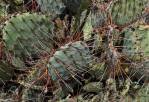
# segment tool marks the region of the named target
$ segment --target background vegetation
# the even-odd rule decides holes
[[[149,0],[1,0],[0,3],[0,102],[76,102],[149,102],[149,26]]]

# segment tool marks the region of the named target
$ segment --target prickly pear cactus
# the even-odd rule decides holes
[[[143,1],[137,0],[116,0],[111,9],[112,18],[114,23],[118,25],[124,25],[131,22],[132,21],[139,17],[144,9],[148,1],[149,0],[141,0]]]
[[[81,78],[81,74],[85,73],[89,70],[88,66],[92,59],[91,54],[90,56],[89,50],[86,44],[80,41],[77,41],[77,42],[66,44],[66,45],[61,47],[58,51],[56,51],[54,55],[50,58],[48,66],[49,73],[51,77],[54,81],[58,80],[58,81],[63,83],[66,87],[71,89],[72,86],[70,85],[69,87],[68,83],[66,83],[64,82],[70,80],[69,84],[71,83],[73,85],[77,82],[80,83],[80,82],[78,78],[82,79]],[[72,79],[74,79],[76,82],[72,83]]]
[[[101,27],[105,25],[107,19],[107,15],[105,11],[100,8],[99,5],[101,6],[104,5],[104,0],[98,0],[94,2],[93,1],[93,6],[91,10],[91,22],[93,27]]]
[[[52,46],[53,38],[54,36],[52,32],[53,28],[53,25],[45,15],[42,15],[34,13],[32,14],[28,13],[24,13],[22,14],[16,15],[10,18],[10,20],[8,20],[3,28],[3,39],[5,44],[6,50],[7,51],[11,52],[11,55],[13,55],[13,61],[12,59],[14,65],[19,66],[19,67],[23,65],[23,61],[21,65],[18,65],[18,63],[19,63],[25,59],[28,58],[32,58],[33,54],[36,56],[40,54],[41,52],[46,51],[50,51],[50,49]],[[16,61],[20,61],[18,62]]]
[[[43,101],[45,97],[43,93],[43,87],[45,86],[37,86],[35,85],[31,86],[31,83],[24,82],[23,84],[23,82],[20,84],[24,85],[24,87],[22,91],[22,97],[21,98],[22,102],[25,102],[31,100],[29,101],[42,102]]]
[[[49,14],[54,16],[53,17],[59,14],[60,14],[64,11],[65,7],[64,2],[63,4],[62,0],[36,0],[40,7],[43,12],[51,13]]]
[[[3,11],[5,11],[6,14],[6,11],[9,15],[10,14],[21,11],[21,12],[25,11],[25,9],[23,5],[24,1],[25,0],[1,0],[0,3],[0,8],[3,7],[4,7]],[[3,13],[4,13],[4,12],[3,12]]]
[[[138,98],[135,100],[140,101],[148,102],[149,100],[149,92],[148,87],[149,89],[149,84],[145,86],[140,89],[138,93]],[[145,97],[144,98],[144,96],[145,96]]]
[[[21,99],[22,101],[23,102],[30,102],[28,101],[35,102],[41,102],[45,99],[43,99],[44,96],[40,93],[42,92],[34,89],[24,89],[22,94],[23,94]]]
[[[46,64],[48,60],[46,59],[42,60],[44,59],[41,60],[38,60],[38,61],[35,66],[31,67],[33,68],[28,71],[25,71],[27,72],[23,75],[20,75],[17,79],[19,84],[23,86],[23,89],[21,90],[22,94],[21,96],[22,102],[25,102],[29,100],[38,102],[42,102],[45,98],[46,99],[47,96],[45,95],[48,90],[47,91],[48,85],[50,85],[50,89],[52,87],[53,89],[52,85],[51,80],[49,84],[48,81],[51,79],[48,80],[48,73],[45,72],[47,72],[46,69],[47,68]]]
[[[130,28],[129,28],[124,31],[125,35],[124,46],[123,51],[125,54],[134,58],[138,58],[136,59],[143,57],[144,57],[148,58],[149,54],[149,43],[148,45],[149,37],[149,28],[145,28],[145,26],[143,26],[139,25],[141,26],[137,26]]]
[[[10,80],[12,77],[14,73],[14,68],[10,65],[3,61],[0,61],[0,84],[4,84],[4,82]]]
[[[6,15],[7,13],[7,5],[5,3],[1,2],[0,3],[0,18]]]
[[[137,79],[138,80],[144,81],[148,81],[149,79],[148,75],[149,61],[148,62],[149,58],[149,42],[148,44],[149,38],[149,28],[143,25],[136,25],[130,28],[125,29],[124,33],[125,33],[123,49],[123,51],[122,51],[125,56],[127,56],[127,58],[131,61],[133,62],[129,63],[129,65],[132,65],[128,67],[130,71],[129,72],[131,76],[133,73],[133,77]]]
[[[104,12],[97,10],[98,11],[93,11],[92,14],[91,18],[92,26],[95,27],[101,27],[105,24],[106,18],[106,14]]]
[[[37,0],[37,4],[38,3],[40,7],[43,12],[47,12],[53,15],[58,14],[67,13],[63,11],[66,9],[68,9],[70,14],[74,15],[75,14],[78,12],[81,12],[88,8],[90,3],[91,3],[91,0],[85,0],[87,1],[81,0]],[[75,8],[77,9],[74,9]]]
[[[40,9],[41,7],[41,11],[45,13],[46,12],[55,20],[57,19],[55,18],[60,18],[62,20],[67,19],[68,22],[67,23],[68,25],[66,26],[71,26],[71,30],[69,30],[73,33],[77,31],[75,30],[79,30],[79,27],[83,27],[82,26],[81,22],[87,17],[84,16],[88,15],[89,9],[87,8],[89,8],[91,4],[91,0],[84,0],[86,1],[82,0],[37,0],[37,4],[38,2]],[[74,18],[74,20],[71,19]],[[71,24],[71,25],[69,24],[70,22]],[[74,22],[71,21],[76,21]]]

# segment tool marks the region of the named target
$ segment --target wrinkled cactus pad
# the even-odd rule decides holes
[[[52,22],[49,21],[49,18],[44,15],[39,14],[35,13],[22,13],[24,14],[19,14],[12,17],[7,21],[3,29],[3,39],[5,44],[6,50],[7,51],[11,52],[11,56],[12,54],[14,58],[14,61],[17,60],[16,62],[20,60],[23,61],[22,57],[23,58],[28,58],[33,56],[31,55],[37,55],[44,51],[50,51],[50,47],[51,48],[54,41],[53,40],[54,35],[52,33],[53,26]]]
[[[124,45],[123,52],[129,56],[138,57],[141,55],[145,57],[148,57],[149,55],[149,43],[148,45],[149,37],[149,28],[145,28],[145,26],[141,26],[141,25],[139,26],[135,26],[131,28],[125,29],[124,34],[125,32]]]
[[[113,22],[117,24],[118,25],[124,25],[133,21],[139,17],[142,13],[142,12],[145,8],[148,1],[149,0],[140,0],[142,1],[138,0],[117,0],[113,5],[111,8],[111,11]]]
[[[87,67],[90,62],[92,58],[89,52],[89,49],[88,49],[86,44],[80,41],[76,42],[67,44],[64,46],[63,46],[57,51],[55,53],[53,56],[53,57],[50,58],[48,66],[49,70],[49,72],[53,80],[55,80],[59,79],[58,75],[65,79],[67,79],[71,76],[74,76],[78,74],[76,73],[83,72],[87,71],[88,67]]]

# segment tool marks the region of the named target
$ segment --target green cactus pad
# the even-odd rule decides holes
[[[148,1],[149,0],[117,0],[113,5],[111,9],[112,19],[113,17],[113,22],[117,24],[118,25],[124,25],[131,22],[132,21],[139,17],[144,9]]]
[[[86,44],[80,41],[77,42],[71,43],[70,43],[63,46],[57,51],[55,53],[53,56],[53,57],[50,58],[48,66],[49,74],[51,76],[52,80],[57,82],[57,80],[59,84],[60,82],[60,88],[61,86],[65,95],[69,93],[70,92],[74,92],[73,88],[77,85],[82,85],[81,79],[82,81],[83,77],[82,74],[88,73],[89,69],[89,62],[90,64],[92,60],[91,53],[90,55],[89,50]]]
[[[28,13],[24,13],[22,14],[13,16],[11,19],[6,22],[6,24],[3,29],[3,38],[5,45],[7,53],[8,51],[12,53],[14,58],[13,62],[14,61],[17,60],[16,62],[21,60],[22,62],[23,58],[25,58],[32,57],[33,53],[35,55],[37,55],[44,51],[50,51],[50,49],[52,46],[53,39],[54,35],[52,35],[53,29],[53,25],[45,15],[42,15],[34,13],[32,14]]]
[[[60,14],[64,11],[65,7],[64,2],[63,4],[62,0],[37,0],[37,4],[38,3],[40,7],[42,12],[46,12],[51,14],[49,15],[53,15],[53,17],[57,15],[58,14]]]
[[[72,76],[70,75],[75,75],[79,72],[83,72],[87,71],[88,67],[87,67],[89,63],[91,60],[91,56],[89,52],[89,49],[88,49],[86,44],[80,41],[76,42],[67,44],[64,46],[63,46],[57,51],[55,53],[53,56],[53,57],[50,58],[48,66],[49,70],[49,72],[53,80],[57,80],[58,78],[57,73],[56,75],[55,71],[58,71],[59,74],[62,78],[67,80],[67,79]]]
[[[100,5],[104,5],[104,0],[98,0],[97,2],[93,4],[93,7],[95,8],[92,8],[91,13],[91,23],[93,27],[101,27],[105,25],[107,20],[107,13],[105,11],[101,10],[102,9],[98,6]]]
[[[142,81],[147,80],[148,82],[149,78],[148,75],[148,71],[147,71],[149,67],[149,42],[148,44],[149,38],[149,28],[144,25],[140,25],[136,24],[131,27],[124,30],[125,38],[124,36],[123,51],[122,49],[123,55],[127,57],[131,63],[128,64],[131,66],[127,67],[132,71],[129,71],[129,74],[134,76],[132,77],[137,79]]]
[[[148,57],[149,55],[149,43],[148,45],[149,37],[149,29],[142,26],[138,26],[138,27],[129,28],[124,31],[125,33],[124,47],[123,52],[127,55],[132,57],[136,57],[142,55],[145,57]]]

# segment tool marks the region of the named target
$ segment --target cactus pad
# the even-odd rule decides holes
[[[141,55],[145,57],[149,57],[149,46],[148,42],[149,38],[149,29],[142,26],[143,27],[139,26],[137,27],[129,28],[124,31],[125,33],[124,47],[123,52],[129,56],[137,57],[137,56]]]
[[[49,73],[54,82],[58,80],[58,82],[62,83],[62,87],[68,91],[71,92],[73,92],[73,87],[77,84],[82,84],[80,80],[84,79],[83,78],[82,74],[87,73],[88,73],[89,68],[89,64],[92,60],[91,53],[90,55],[89,50],[86,44],[80,41],[72,43],[70,43],[63,46],[57,51],[55,53],[53,56],[53,57],[50,58],[48,66]]]
[[[113,17],[113,22],[117,24],[118,25],[124,25],[131,22],[140,16],[142,12],[145,8],[146,4],[147,4],[148,0],[141,0],[143,1],[137,0],[117,0],[114,4],[111,9],[112,19]]]
[[[61,14],[64,10],[65,9],[65,5],[63,4],[62,0],[37,0],[37,2],[39,5],[41,9],[41,11],[46,12],[51,14],[49,15],[51,15],[54,16],[52,15],[56,16],[57,14]]]
[[[79,71],[82,72],[87,71],[87,66],[91,60],[91,56],[89,52],[89,48],[88,50],[87,45],[80,41],[79,40],[78,42],[67,44],[64,46],[63,46],[57,51],[55,53],[53,56],[53,57],[50,58],[48,66],[49,68],[49,72],[52,77],[53,80],[57,80],[58,78],[57,73],[56,75],[55,71],[58,71],[61,77],[63,77],[65,79],[69,78],[72,71],[73,75],[76,75]]]
[[[41,15],[34,13],[32,14],[28,13],[24,13],[20,15],[16,15],[11,18],[11,19],[6,22],[6,24],[3,29],[3,39],[5,44],[6,50],[7,51],[11,52],[15,59],[13,60],[17,59],[22,61],[23,59],[21,58],[27,58],[32,57],[33,54],[37,55],[44,51],[50,51],[50,49],[52,45],[53,39],[52,39],[54,35],[52,35],[53,24],[48,19],[45,15]]]

